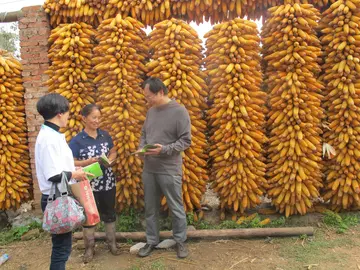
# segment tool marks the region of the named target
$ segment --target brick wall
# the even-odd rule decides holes
[[[22,60],[23,72],[22,72],[25,90],[25,108],[29,142],[32,172],[34,187],[34,195],[35,209],[39,209],[39,203],[41,194],[36,179],[34,153],[35,140],[43,120],[36,110],[36,104],[40,97],[47,93],[49,89],[43,84],[48,80],[48,76],[44,72],[49,68],[49,60],[47,56],[48,49],[47,40],[50,34],[50,26],[48,17],[41,6],[33,6],[31,7],[26,7],[22,9],[22,16],[19,21],[21,56]]]

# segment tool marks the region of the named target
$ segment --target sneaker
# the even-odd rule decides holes
[[[148,244],[147,243],[144,247],[139,250],[138,255],[140,257],[145,257],[149,256],[154,249],[155,249],[155,245]]]
[[[187,248],[185,244],[186,243],[177,243],[176,246],[177,257],[180,258],[185,258],[187,257],[189,253]]]

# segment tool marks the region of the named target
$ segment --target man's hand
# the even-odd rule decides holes
[[[148,149],[146,153],[145,151],[145,155],[158,155],[160,154],[162,149],[162,145],[160,144],[154,144],[154,146],[158,147],[154,149]]]

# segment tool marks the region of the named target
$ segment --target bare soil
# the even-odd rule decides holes
[[[338,234],[326,227],[318,228],[313,237],[275,238],[244,240],[239,239],[210,241],[203,240],[199,241],[189,241],[188,246],[191,254],[184,260],[177,259],[173,249],[163,251],[157,250],[149,257],[141,259],[129,253],[130,244],[124,243],[119,243],[123,251],[122,255],[116,257],[111,255],[103,242],[97,242],[95,260],[85,266],[82,262],[83,250],[79,249],[78,244],[74,242],[72,255],[67,265],[68,270],[90,269],[103,270],[116,269],[135,270],[140,269],[163,270],[167,269],[206,270],[240,269],[253,270],[283,270],[304,269],[327,270],[360,269],[360,225],[352,228],[343,234]],[[6,246],[0,247],[0,254],[9,253],[10,259],[0,269],[33,270],[49,269],[50,252],[51,248],[50,238],[46,235],[38,239],[21,242],[16,242]]]

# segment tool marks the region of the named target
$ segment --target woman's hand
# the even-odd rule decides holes
[[[90,173],[85,172],[82,168],[78,169],[76,171],[72,172],[72,178],[73,178],[78,181],[81,181],[88,180],[87,177],[88,176],[89,176],[93,177],[94,175]]]
[[[93,157],[87,160],[87,165],[90,165],[99,161],[98,157]]]

